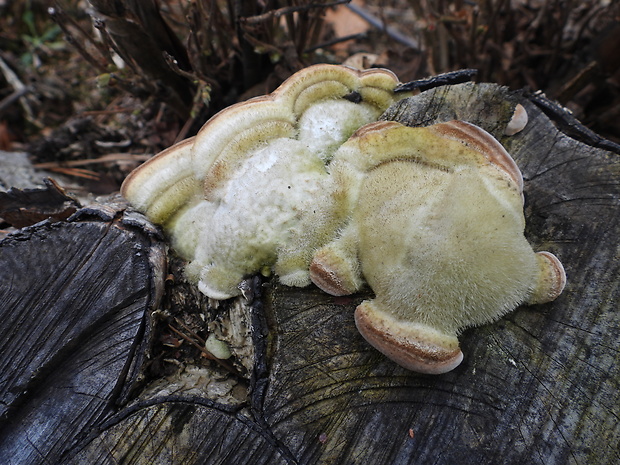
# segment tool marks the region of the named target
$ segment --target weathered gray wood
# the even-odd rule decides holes
[[[100,422],[132,385],[144,355],[143,340],[146,329],[145,311],[153,305],[156,297],[155,281],[163,279],[154,275],[162,272],[162,250],[140,231],[120,225],[96,221],[44,223],[20,231],[0,242],[0,332],[3,336],[0,341],[0,464],[54,463],[74,445],[78,436]]]
[[[295,463],[287,459],[288,452],[278,445],[268,430],[260,427],[246,417],[222,409],[215,404],[195,399],[161,399],[154,403],[125,411],[118,417],[112,418],[102,433],[91,441],[79,453],[63,463],[79,465],[84,464],[112,465],[125,462],[151,464],[216,464],[281,465]]]

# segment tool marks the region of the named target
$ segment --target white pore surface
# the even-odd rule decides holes
[[[334,152],[359,128],[364,125],[377,120],[380,114],[379,110],[374,106],[363,103],[355,103],[345,100],[327,100],[310,107],[301,117],[299,123],[299,140],[307,146],[310,151],[326,162],[330,161]]]
[[[280,263],[279,272],[286,273],[280,278],[289,285],[309,285],[308,265],[313,252],[334,217],[333,183],[326,168],[334,153],[358,128],[379,118],[379,110],[369,104],[338,99],[321,101],[309,107],[299,119],[297,139],[283,138],[256,142],[256,147],[245,154],[245,161],[215,194],[217,201],[209,201],[199,198],[184,211],[179,213],[171,225],[176,249],[191,262],[186,269],[188,276],[197,281],[202,292],[212,298],[221,299],[238,293],[236,287],[244,276]]]
[[[312,228],[313,219],[326,215],[330,194],[326,185],[329,179],[323,163],[300,142],[292,139],[282,138],[273,141],[250,155],[245,163],[228,182],[219,202],[211,206],[213,214],[207,223],[209,227],[200,232],[194,259],[203,267],[201,274],[214,267],[233,274],[232,279],[239,281],[242,276],[274,263],[279,245],[287,243],[291,235],[300,230]],[[212,286],[218,283],[208,283]]]

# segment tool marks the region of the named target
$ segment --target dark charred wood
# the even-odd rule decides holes
[[[0,242],[0,313],[0,331],[3,335],[0,345],[0,463],[56,463],[75,444],[78,437],[100,423],[128,394],[135,382],[146,353],[150,329],[147,311],[157,304],[163,277],[163,248],[136,228],[123,226],[121,222],[80,221],[76,222],[45,222],[20,230]]]

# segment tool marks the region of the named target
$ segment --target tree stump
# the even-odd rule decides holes
[[[297,289],[271,282],[247,281],[255,287],[236,301],[248,311],[253,349],[247,398],[233,405],[208,396],[182,392],[145,397],[135,390],[135,382],[148,355],[151,312],[158,307],[162,281],[161,240],[151,231],[130,226],[121,214],[105,219],[74,218],[64,222],[39,224],[16,233],[0,243],[1,379],[0,463],[268,464],[521,464],[614,464],[620,462],[620,364],[619,261],[620,211],[620,155],[582,143],[564,134],[526,95],[493,85],[467,83],[437,87],[393,105],[382,118],[413,126],[458,119],[476,123],[499,139],[519,164],[525,183],[527,237],[536,250],[548,250],[560,257],[569,279],[564,293],[553,303],[519,308],[493,324],[465,331],[460,340],[465,359],[454,371],[438,376],[417,374],[401,368],[368,345],[356,331],[352,311],[369,294],[335,298],[312,287]],[[508,138],[502,132],[517,102],[525,106],[530,120],[524,131]]]

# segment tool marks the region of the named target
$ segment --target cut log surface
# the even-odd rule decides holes
[[[526,96],[494,85],[468,83],[435,88],[395,104],[382,118],[417,126],[458,118],[479,125],[499,139],[516,160],[525,178],[527,237],[536,250],[547,250],[560,257],[569,280],[563,294],[553,303],[519,308],[493,324],[467,330],[459,337],[465,360],[454,371],[441,375],[423,375],[404,370],[369,346],[354,328],[353,309],[371,293],[334,298],[313,287],[300,289],[281,286],[274,277],[248,304],[253,317],[254,365],[247,402],[232,407],[213,398],[178,395],[142,399],[132,389],[147,336],[145,322],[158,302],[156,281],[162,282],[161,264],[152,258],[157,242],[153,237],[121,223],[83,220],[33,226],[0,242],[1,380],[0,463],[21,464],[51,463],[212,464],[615,464],[620,462],[620,289],[620,155],[584,144],[563,134]],[[528,111],[529,123],[523,131],[509,138],[502,132],[517,102]]]
[[[142,362],[144,351],[140,346],[146,329],[145,313],[153,301],[155,293],[153,276],[164,256],[160,251],[158,256],[148,238],[127,228],[99,221],[44,223],[20,231],[0,242],[0,300],[1,304],[0,329],[0,413],[0,463],[55,463],[82,433],[99,424],[131,385]]]
[[[121,463],[122,459],[135,454],[127,463],[184,464],[209,464],[214,463],[272,465],[292,463],[286,459],[287,451],[277,445],[277,441],[263,429],[242,415],[238,415],[213,403],[199,399],[184,399],[161,398],[149,405],[142,405],[135,409],[127,409],[107,423],[104,432],[64,463],[110,465]]]

